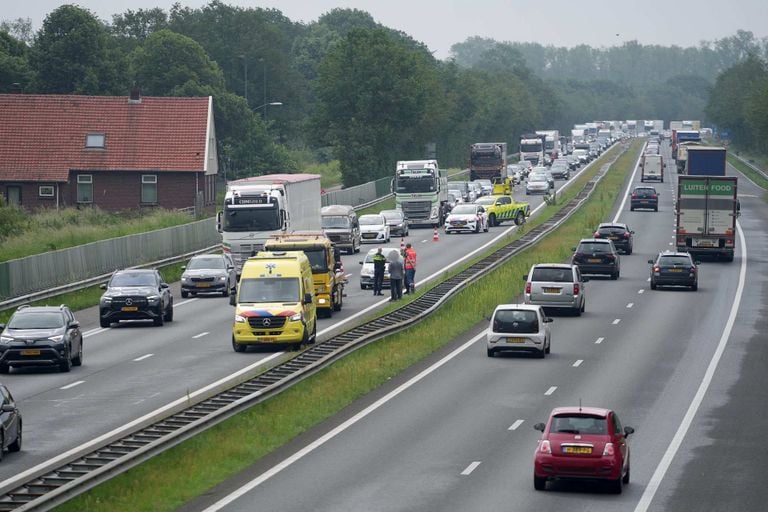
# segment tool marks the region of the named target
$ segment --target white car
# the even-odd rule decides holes
[[[551,335],[549,323],[553,320],[545,315],[542,306],[525,304],[503,304],[496,307],[490,322],[486,337],[487,353],[488,357],[494,357],[496,353],[509,352],[531,352],[541,358],[550,353],[551,341]]]
[[[373,256],[378,252],[377,247],[369,250],[363,261],[358,262],[362,265],[360,276],[360,289],[373,288],[374,269]],[[384,247],[382,250],[382,254],[389,260],[390,254],[393,252],[397,254],[401,262],[403,260],[399,248],[391,247]],[[386,263],[383,284],[383,288],[390,288],[390,281],[388,263]]]
[[[444,228],[446,234],[453,232],[472,232],[477,233],[481,231],[486,232],[489,230],[488,217],[484,207],[477,204],[464,203],[455,205],[446,219]]]
[[[361,236],[361,241],[364,243],[386,243],[390,242],[390,229],[385,217],[379,214],[367,214],[359,217],[359,221]]]
[[[525,189],[525,195],[536,194],[547,194],[550,188],[549,186],[549,182],[546,176],[542,174],[535,175],[531,174],[528,179]]]

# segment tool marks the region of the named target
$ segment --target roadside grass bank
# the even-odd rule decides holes
[[[743,162],[731,154],[727,153],[727,162],[734,167],[750,179],[760,187],[768,191],[768,180],[760,174],[755,171]],[[764,195],[763,199],[768,202],[768,195]]]
[[[633,144],[630,150],[619,158],[599,184],[588,202],[554,233],[460,292],[437,312],[413,327],[360,348],[343,359],[272,398],[181,444],[55,509],[64,512],[88,510],[93,512],[142,511],[172,511],[239,472],[300,434],[327,419],[445,345],[486,318],[497,304],[513,301],[520,294],[523,284],[522,277],[535,262],[566,260],[579,239],[592,233],[596,224],[608,217],[640,150],[641,144]],[[559,350],[556,339],[552,350]]]
[[[73,247],[97,241],[185,224],[196,220],[187,213],[169,210],[158,210],[143,214],[116,214],[93,208],[82,209],[66,208],[58,210],[52,209],[32,214],[27,213],[20,209],[11,207],[0,208],[0,261],[6,261],[55,250]]]

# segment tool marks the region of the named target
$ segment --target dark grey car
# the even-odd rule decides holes
[[[580,271],[584,274],[607,274],[614,280],[620,278],[620,258],[619,254],[611,240],[591,238],[593,239],[582,239],[577,247],[573,248],[574,252],[571,263],[579,266]]]
[[[393,209],[391,210],[382,210],[380,213],[385,219],[390,228],[390,236],[409,236],[409,223],[400,209]]]
[[[184,299],[190,295],[213,293],[226,297],[236,292],[237,278],[234,262],[228,254],[203,254],[192,257],[186,266],[182,267],[184,271],[181,277],[181,295]]]
[[[69,372],[72,366],[81,366],[83,359],[83,339],[79,324],[68,306],[62,305],[57,307],[43,306],[36,307],[22,306],[15,311],[6,325],[0,324],[0,373],[9,373],[10,367],[55,366],[64,372]]]
[[[2,436],[0,436],[0,460],[2,459],[3,453],[6,449],[10,452],[17,452],[21,450],[22,444],[22,417],[14,399],[6,385],[0,384],[0,424],[2,427]]]
[[[171,322],[173,318],[173,298],[168,285],[156,269],[128,269],[116,271],[112,276],[108,284],[100,285],[105,291],[100,300],[99,308],[100,318],[100,326],[104,328],[109,327],[111,323],[123,320],[152,320],[156,326],[162,326],[166,321]]]

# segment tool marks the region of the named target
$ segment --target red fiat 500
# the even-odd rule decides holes
[[[548,481],[560,479],[589,480],[598,480],[607,482],[615,493],[621,493],[623,485],[629,483],[630,475],[630,453],[627,437],[635,431],[632,427],[622,427],[618,417],[614,411],[602,408],[577,406],[554,408],[547,423],[537,423],[534,428],[542,432],[535,454],[534,463],[534,486],[536,490],[544,490]]]

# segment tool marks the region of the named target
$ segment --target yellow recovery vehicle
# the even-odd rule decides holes
[[[268,251],[303,251],[310,261],[318,313],[330,318],[334,311],[342,310],[344,290],[346,279],[344,275],[338,250],[326,235],[319,233],[292,233],[283,235],[273,235],[265,242],[264,249]]]
[[[493,195],[512,195],[515,183],[514,177],[496,177],[492,179],[493,187]]]
[[[483,196],[476,200],[475,203],[483,206],[487,213],[489,226],[498,226],[501,222],[510,220],[514,221],[516,225],[521,225],[530,214],[530,207],[529,203],[517,203],[512,195],[492,195],[488,196]]]

